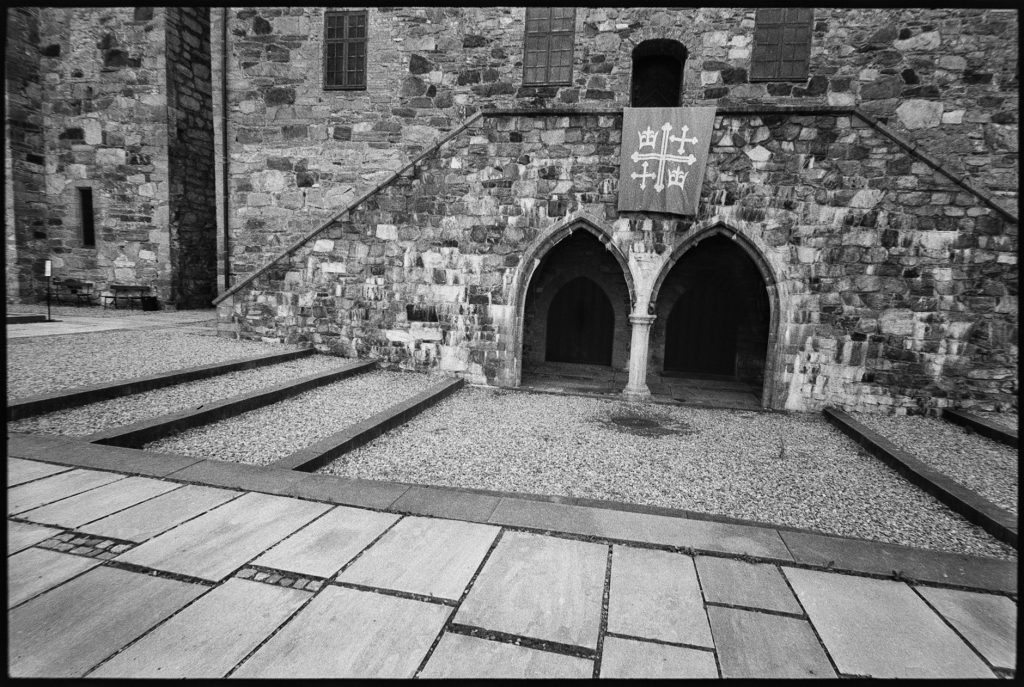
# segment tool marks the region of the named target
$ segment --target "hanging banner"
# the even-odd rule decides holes
[[[674,108],[625,108],[623,118],[618,207],[619,211],[648,211],[688,215],[696,215],[714,122],[716,107],[678,107]]]

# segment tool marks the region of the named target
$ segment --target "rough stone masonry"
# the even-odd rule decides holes
[[[757,10],[737,8],[576,8],[572,14],[571,77],[564,83],[524,85],[525,8],[367,8],[365,88],[325,90],[325,8],[257,8],[154,10],[149,18],[129,9],[9,10],[26,31],[8,45],[8,101],[19,103],[7,124],[15,200],[8,202],[8,298],[32,298],[42,258],[59,255],[68,275],[152,283],[169,299],[173,279],[203,294],[217,269],[217,301],[225,333],[311,343],[324,352],[373,357],[410,369],[442,369],[478,383],[512,386],[553,356],[629,370],[628,395],[644,397],[647,375],[692,371],[723,374],[752,383],[769,409],[815,410],[830,404],[853,410],[923,412],[945,407],[1017,407],[1017,10],[814,8],[809,16],[807,73],[798,78],[761,79]],[[641,60],[657,58],[679,64],[679,104],[718,108],[698,214],[694,217],[616,211],[623,109],[635,101]],[[78,246],[66,190],[77,181],[95,186],[103,224],[93,250]],[[607,347],[591,351],[559,318],[584,311]],[[212,128],[215,167],[188,168],[186,149],[207,149]],[[168,95],[193,117],[183,129],[168,128]],[[209,30],[209,43],[187,52],[160,49]],[[196,181],[194,192],[181,193],[178,178]],[[213,101],[184,95],[183,84],[205,94]],[[200,260],[216,242],[216,266]],[[202,28],[174,32],[189,18]]]

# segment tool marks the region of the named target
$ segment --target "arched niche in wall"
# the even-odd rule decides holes
[[[641,42],[632,52],[631,107],[676,107],[680,105],[682,92],[683,71],[688,52],[683,44],[670,39],[653,39]]]

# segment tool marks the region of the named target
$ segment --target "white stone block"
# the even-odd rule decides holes
[[[961,124],[966,110],[953,110],[955,111],[945,112],[942,115],[942,124]]]
[[[932,128],[938,126],[941,122],[943,107],[942,103],[927,100],[913,99],[905,102],[898,107],[896,111],[898,117],[903,125],[910,129]]]
[[[97,166],[111,166],[124,165],[126,162],[126,150],[119,148],[101,148],[96,150],[95,161]]]
[[[320,252],[324,253],[334,251],[334,241],[330,239],[319,239],[315,241],[313,248],[313,252]]]
[[[391,240],[393,241],[398,239],[398,230],[396,225],[390,224],[376,224],[376,237],[383,240]]]
[[[748,158],[755,162],[764,162],[771,158],[771,152],[762,146],[759,145],[755,147],[744,151]]]

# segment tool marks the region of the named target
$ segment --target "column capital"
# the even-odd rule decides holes
[[[629,314],[629,320],[631,324],[636,325],[650,326],[656,318],[656,315],[640,314]]]

